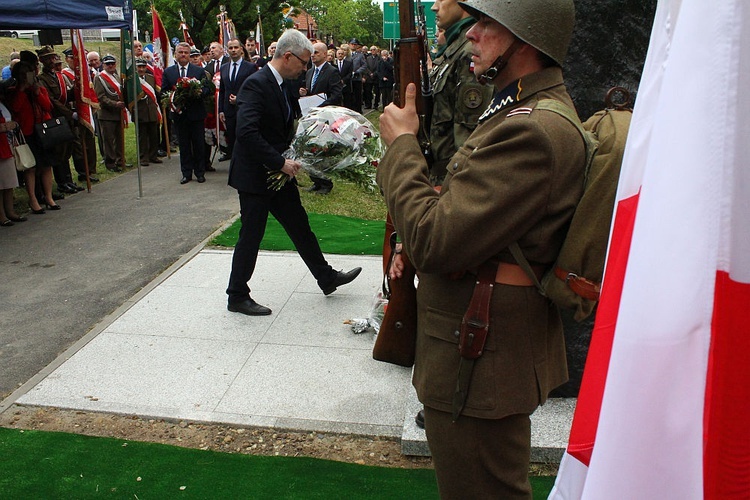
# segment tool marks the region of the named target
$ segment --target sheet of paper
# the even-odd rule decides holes
[[[327,98],[326,94],[323,93],[300,97],[299,102],[301,110],[303,116],[307,115],[312,107],[320,106]]]

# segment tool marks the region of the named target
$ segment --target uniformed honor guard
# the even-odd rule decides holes
[[[105,166],[109,171],[121,172],[124,165],[123,153],[124,147],[123,129],[125,106],[121,85],[120,76],[117,70],[115,57],[107,54],[102,60],[103,71],[96,77],[94,86],[100,106],[97,113],[104,154]]]
[[[530,457],[530,414],[547,399],[549,392],[567,380],[565,345],[558,308],[547,298],[538,293],[531,278],[516,262],[508,247],[516,242],[538,276],[554,263],[583,188],[586,147],[577,127],[558,113],[536,107],[543,100],[574,109],[563,82],[562,68],[574,25],[574,0],[465,0],[458,4],[477,20],[465,35],[472,43],[471,58],[478,81],[491,83],[495,91],[494,99],[480,117],[476,129],[450,159],[440,194],[434,190],[417,137],[419,122],[415,107],[416,86],[411,82],[406,91],[404,109],[389,105],[380,119],[381,138],[389,146],[376,174],[395,227],[420,277],[417,299],[418,328],[413,383],[425,410],[425,428],[442,498],[531,498],[528,470]]]

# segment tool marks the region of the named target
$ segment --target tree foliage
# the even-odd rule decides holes
[[[244,40],[251,31],[255,31],[258,18],[257,5],[260,8],[265,45],[278,37],[283,29],[281,11],[279,2],[272,0],[256,0],[250,3],[245,0],[157,0],[154,4],[164,24],[170,38],[176,37],[182,40],[179,12],[182,11],[192,37],[198,47],[202,47],[218,39],[219,29],[216,17],[219,13],[220,5],[225,5],[229,17],[234,23],[238,37]],[[134,9],[139,12],[139,27],[142,39],[144,31],[152,32],[150,12],[151,2],[147,0],[133,0]]]
[[[382,46],[384,42],[382,38],[383,13],[379,5],[370,0],[305,0],[298,5],[305,9],[316,21],[318,25],[318,38],[337,45],[346,42],[352,38],[357,38],[364,44],[370,45],[374,44]]]

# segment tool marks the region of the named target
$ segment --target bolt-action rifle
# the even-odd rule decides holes
[[[375,359],[405,366],[412,366],[414,361],[417,321],[416,290],[414,284],[416,272],[405,251],[400,252],[404,267],[401,279],[391,280],[387,275],[393,260],[398,238],[389,214],[386,221],[386,230],[383,248],[384,282],[384,293],[389,302],[382,322],[372,354]],[[400,0],[399,5],[400,38],[394,50],[394,104],[403,107],[407,84],[415,82],[420,90],[417,94],[416,107],[420,120],[418,139],[425,158],[430,162],[429,130],[432,111],[432,89],[428,71],[428,44],[424,8],[420,1],[416,1],[416,23],[415,21],[415,0]]]

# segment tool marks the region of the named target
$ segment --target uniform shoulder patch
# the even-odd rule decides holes
[[[463,97],[463,103],[465,107],[471,109],[475,109],[479,107],[482,103],[483,99],[482,93],[480,89],[475,87],[471,87],[466,90]]]

